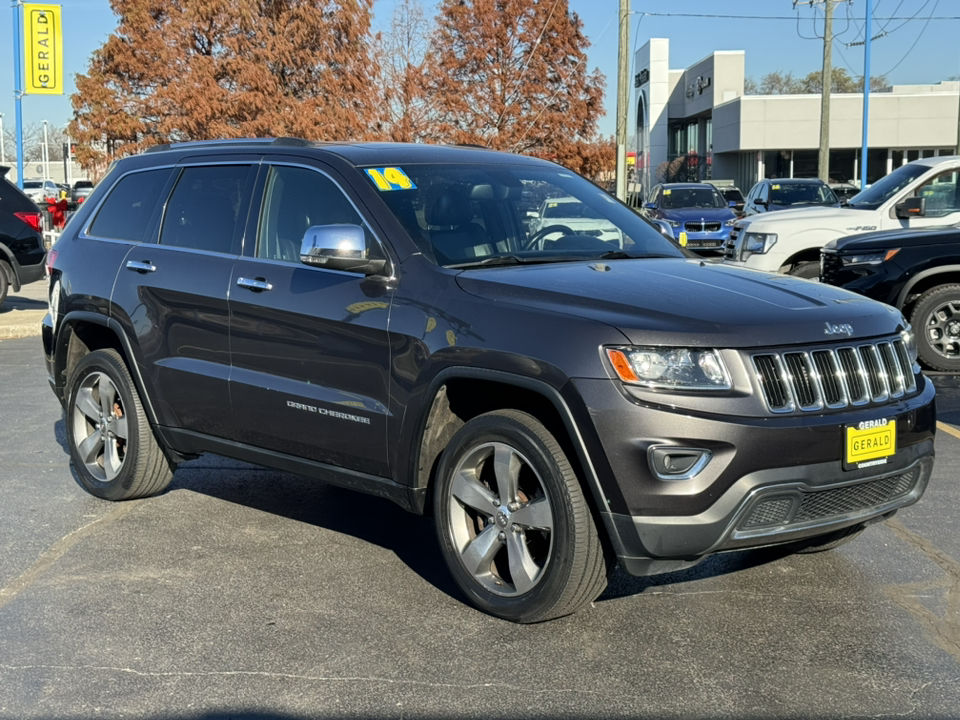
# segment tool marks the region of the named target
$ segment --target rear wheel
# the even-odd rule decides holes
[[[474,605],[491,614],[514,622],[534,623],[570,614],[596,598],[606,586],[606,566],[600,538],[577,478],[556,439],[531,415],[506,409],[479,416],[465,424],[450,441],[439,464],[434,503],[438,537],[445,560],[456,582]]]
[[[11,275],[10,274],[10,266],[5,262],[0,260],[0,306],[2,306],[7,296],[9,288]]]
[[[790,275],[807,279],[818,280],[820,272],[820,264],[816,261],[809,261],[796,264],[789,272]]]
[[[164,490],[172,480],[173,469],[156,441],[139,399],[136,388],[121,356],[114,349],[91,352],[77,364],[69,379],[66,427],[68,444],[72,461],[83,487],[93,495],[110,500],[127,500],[156,494]]]
[[[944,371],[960,371],[960,285],[950,284],[933,288],[924,293],[916,302],[910,320],[915,332],[920,360],[930,369]]]

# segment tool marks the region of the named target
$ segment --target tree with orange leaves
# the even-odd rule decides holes
[[[181,0],[110,0],[120,26],[93,55],[87,73],[77,75],[77,92],[72,98],[75,115],[69,134],[79,142],[78,159],[88,166],[162,142],[250,136],[297,136],[316,140],[366,137],[380,112],[373,88],[378,72],[371,51],[370,23],[372,0]]]

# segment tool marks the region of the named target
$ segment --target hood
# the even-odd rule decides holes
[[[738,227],[742,227],[746,223],[764,226],[764,231],[769,224],[770,232],[777,232],[776,228],[781,224],[788,223],[795,227],[806,226],[811,228],[820,227],[829,227],[835,229],[849,229],[854,232],[864,224],[876,225],[873,214],[867,211],[848,208],[817,206],[804,206],[796,208],[787,208],[773,212],[768,212],[749,216],[738,222]]]
[[[793,277],[687,259],[662,258],[608,261],[608,271],[596,270],[603,264],[578,262],[463,270],[456,280],[464,291],[490,301],[575,316],[615,326],[634,344],[743,348],[826,342],[838,338],[827,331],[828,325],[852,325],[855,339],[895,333],[901,326],[900,311],[839,288]]]
[[[865,233],[837,238],[829,242],[825,247],[839,251],[857,251],[872,248],[882,249],[907,245],[957,244],[960,239],[960,227],[953,225],[908,229],[895,229]]]
[[[712,221],[726,221],[736,216],[730,208],[692,208],[670,209],[661,209],[660,213],[664,219],[678,221]]]

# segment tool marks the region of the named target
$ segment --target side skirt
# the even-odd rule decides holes
[[[159,426],[156,430],[164,445],[182,455],[198,455],[204,453],[213,453],[279,470],[303,475],[336,486],[387,499],[413,513],[421,514],[419,509],[425,505],[422,496],[426,490],[412,488],[398,483],[391,479],[359,472],[316,461],[308,460],[192,431]]]

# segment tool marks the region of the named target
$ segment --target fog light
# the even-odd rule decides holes
[[[710,450],[669,446],[653,446],[648,449],[648,462],[653,472],[659,479],[667,481],[677,481],[691,479],[701,472],[713,456]]]

